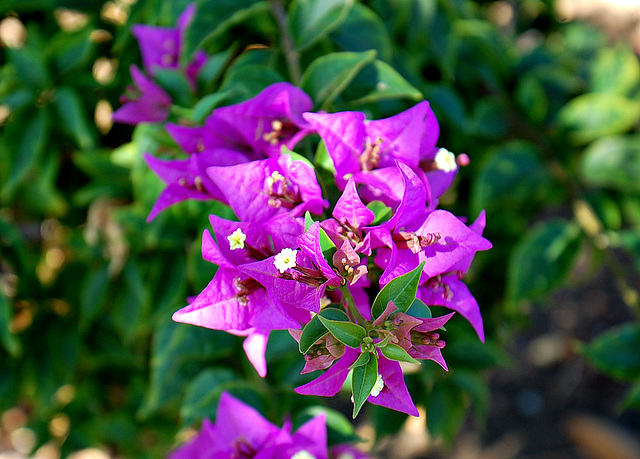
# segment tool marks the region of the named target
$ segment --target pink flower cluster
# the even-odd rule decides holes
[[[465,317],[484,342],[483,323],[478,304],[462,280],[476,252],[492,248],[482,235],[485,225],[484,213],[471,225],[446,210],[437,209],[440,196],[449,188],[460,166],[469,162],[467,155],[457,155],[436,146],[439,135],[438,121],[426,100],[390,118],[369,121],[362,112],[314,113],[312,100],[302,90],[284,82],[269,86],[256,96],[239,104],[216,108],[200,127],[166,123],[166,129],[186,155],[185,159],[164,160],[145,154],[146,163],[167,185],[148,216],[150,220],[167,207],[184,199],[215,200],[229,205],[239,221],[210,216],[212,231],[204,230],[202,256],[219,268],[207,287],[174,315],[173,320],[245,336],[244,350],[259,375],[266,376],[265,350],[271,330],[289,330],[307,361],[302,373],[325,370],[318,378],[296,389],[299,394],[333,396],[340,390],[349,373],[353,371],[354,417],[365,401],[417,416],[418,412],[405,385],[400,363],[429,359],[448,369],[441,350],[445,345],[438,332],[455,312]],[[177,65],[181,36],[193,12],[189,9],[181,16],[177,29],[162,30],[141,26],[133,30],[141,45],[145,67],[151,75],[156,68]],[[131,71],[143,96],[128,100],[116,114],[121,121],[163,121],[167,115],[156,104],[166,105],[162,94],[146,97],[158,89],[148,85],[137,69]],[[320,140],[316,157],[333,174],[334,184],[320,184],[313,163],[291,150],[307,136]],[[193,79],[206,56],[199,55],[183,72]],[[429,306],[450,308],[451,314],[433,318]],[[341,193],[335,202],[329,202],[324,191],[329,187]],[[158,41],[167,43],[166,55],[146,44]]]

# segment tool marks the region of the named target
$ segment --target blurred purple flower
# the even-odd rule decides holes
[[[158,68],[165,69],[179,69],[185,33],[196,12],[196,5],[192,2],[179,17],[175,28],[153,26],[138,24],[132,26],[131,30],[138,42],[145,71],[150,75],[154,76]],[[204,51],[197,51],[191,61],[185,68],[186,75],[192,90],[196,90],[196,75],[208,57]]]
[[[169,110],[172,103],[171,97],[158,85],[151,79],[147,77],[133,64],[130,68],[133,84],[127,87],[127,92],[120,97],[120,101],[123,105],[113,113],[112,117],[113,121],[128,124],[136,125],[143,122],[148,122],[152,123],[164,121],[168,118]]]
[[[236,399],[227,393],[223,393],[220,398],[215,423],[204,419],[201,431],[190,441],[169,454],[169,459],[249,458],[258,459],[328,459],[326,421],[325,414],[320,414],[304,424],[292,434],[290,422],[280,428],[266,420],[258,411]]]

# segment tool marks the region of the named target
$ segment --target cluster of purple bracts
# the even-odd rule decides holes
[[[424,263],[417,296],[428,305],[442,305],[464,316],[484,341],[482,319],[478,305],[462,280],[476,251],[489,249],[492,245],[481,236],[485,223],[483,214],[470,227],[448,211],[436,209],[439,196],[447,189],[459,168],[454,155],[435,146],[439,127],[427,101],[390,118],[368,122],[360,112],[311,113],[312,101],[300,89],[280,82],[241,104],[216,109],[201,128],[167,124],[168,131],[190,157],[182,160],[164,161],[146,154],[147,163],[167,184],[151,213],[150,218],[171,204],[186,199],[212,199],[229,204],[240,221],[228,221],[212,214],[210,220],[214,235],[205,230],[202,247],[203,257],[220,267],[209,285],[184,308],[174,313],[174,320],[246,336],[243,349],[260,375],[266,375],[265,351],[270,330],[288,329],[299,339],[301,329],[327,304],[345,308],[351,320],[357,320],[345,305],[349,295],[369,330],[390,330],[393,340],[415,359],[432,359],[447,369],[440,350],[445,345],[436,332],[450,317],[419,319],[391,308],[373,322],[367,288],[377,281],[381,287]],[[305,372],[326,368],[324,375],[297,389],[298,393],[331,396],[339,391],[361,350],[346,346],[328,334],[307,354]],[[324,198],[313,167],[295,154],[287,154],[303,136],[318,133],[334,165],[336,185],[343,191],[328,218],[321,218],[331,204]],[[417,411],[406,389],[399,362],[378,355],[382,389],[368,401],[417,416]],[[382,201],[390,210],[390,218],[374,224],[376,216],[367,203]],[[337,248],[331,259],[325,259],[320,240],[325,235]],[[305,229],[306,212],[318,219]]]
[[[348,444],[336,445],[327,450],[327,437],[326,418],[324,414],[316,416],[292,432],[290,420],[280,428],[268,421],[253,408],[244,404],[227,393],[223,393],[218,406],[215,424],[204,418],[201,431],[187,443],[171,453],[169,459],[251,458],[258,459],[280,459],[284,458],[299,459],[365,459],[369,456]]]
[[[180,72],[184,75],[192,91],[196,90],[197,83],[196,76],[208,58],[204,51],[197,51],[192,59],[186,66],[181,67],[180,62],[183,49],[182,44],[188,25],[194,17],[196,10],[196,4],[190,4],[180,16],[176,28],[150,26],[141,24],[132,26],[132,32],[138,41],[144,68],[146,74],[133,64],[130,69],[133,84],[128,87],[126,93],[122,95],[120,100],[123,105],[113,113],[113,121],[134,125],[143,122],[162,122],[168,118],[172,100],[170,96],[161,86],[154,82],[153,78],[159,69],[170,70]]]
[[[211,214],[212,234],[205,229],[202,246],[203,258],[220,267],[208,286],[173,316],[173,320],[245,336],[244,347],[248,358],[261,376],[267,375],[265,352],[270,331],[287,329],[300,343],[306,326],[320,313],[330,308],[334,320],[353,322],[355,341],[330,332],[331,316],[322,321],[328,328],[304,351],[306,363],[302,373],[325,370],[318,378],[296,389],[301,394],[333,396],[340,390],[350,371],[374,358],[378,378],[368,392],[367,401],[415,416],[419,415],[406,387],[399,361],[433,360],[447,370],[441,351],[445,344],[437,332],[456,312],[466,318],[484,342],[483,324],[478,304],[462,280],[476,252],[492,248],[482,235],[485,225],[484,213],[471,225],[447,211],[438,209],[438,200],[452,182],[460,166],[469,162],[465,154],[457,156],[437,145],[439,125],[427,100],[385,120],[367,120],[362,112],[314,113],[312,100],[302,90],[284,82],[269,86],[254,98],[238,104],[215,109],[201,127],[167,123],[166,129],[187,157],[168,161],[145,154],[146,163],[167,184],[149,215],[149,221],[168,206],[187,199],[214,200],[230,205],[239,221],[230,221]],[[197,72],[208,57],[200,52],[184,69],[179,67],[182,35],[194,12],[190,6],[181,16],[176,29],[139,26],[132,29],[141,46],[144,68],[151,77],[157,67],[181,70],[195,88]],[[132,66],[135,92],[113,116],[118,121],[132,123],[166,121],[172,100],[154,81]],[[416,297],[427,305],[443,306],[455,312],[438,317],[415,317],[390,301],[375,315],[368,293],[420,268]],[[308,135],[318,136],[329,157],[337,189],[343,192],[333,207],[325,198],[312,164],[291,150]]]

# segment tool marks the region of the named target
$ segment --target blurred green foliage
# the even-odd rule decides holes
[[[507,23],[497,23],[489,12],[495,2],[462,0],[284,1],[285,22],[275,12],[278,2],[246,0],[199,0],[197,15],[185,38],[188,54],[202,47],[213,56],[199,77],[199,99],[190,95],[168,75],[157,78],[198,124],[216,107],[242,101],[276,81],[291,80],[310,94],[317,110],[362,110],[371,118],[387,117],[424,98],[429,100],[441,124],[440,144],[455,152],[468,152],[472,160],[442,204],[456,213],[475,218],[482,208],[487,210],[487,235],[495,249],[478,254],[467,279],[484,312],[488,343],[481,344],[463,320],[449,327],[444,355],[452,369],[448,374],[428,364],[406,378],[416,402],[426,408],[430,433],[452,441],[473,405],[480,425],[490,402],[483,371],[509,363],[496,338],[521,324],[524,302],[544,303],[551,290],[573,283],[572,270],[579,258],[593,274],[603,263],[615,272],[635,321],[608,331],[583,346],[584,355],[602,372],[634,384],[622,406],[640,409],[639,301],[630,279],[640,271],[640,85],[640,64],[628,43],[611,43],[602,32],[586,24],[557,22],[551,1],[533,0],[511,3],[513,16]],[[95,123],[96,107],[105,102],[115,108],[129,81],[128,65],[141,59],[128,27],[136,22],[169,26],[189,2],[164,0],[124,2],[44,0],[6,1],[0,5],[0,16],[20,19],[27,36],[22,45],[0,47],[0,270],[0,411],[23,406],[40,445],[51,439],[66,453],[99,444],[124,457],[160,457],[175,444],[177,430],[213,416],[220,393],[227,389],[279,422],[289,413],[317,413],[319,400],[295,395],[292,388],[306,381],[296,343],[285,334],[272,336],[268,349],[269,376],[262,381],[243,356],[239,337],[171,322],[170,315],[207,284],[216,269],[200,257],[200,236],[210,212],[233,217],[224,207],[194,201],[173,206],[148,225],[144,220],[163,186],[142,160],[142,153],[165,154],[177,148],[161,126],[143,125],[135,129]],[[399,430],[404,416],[373,406],[368,413],[379,435]],[[330,437],[351,438],[354,428],[336,411],[331,411]],[[50,430],[51,421],[62,414],[69,418],[70,429],[58,435]],[[65,25],[59,14],[69,8],[82,13],[79,25]],[[100,77],[95,62],[110,62],[115,74]],[[292,40],[283,42],[283,26]]]

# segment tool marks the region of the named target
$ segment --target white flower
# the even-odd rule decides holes
[[[371,396],[376,397],[380,394],[384,387],[384,382],[381,374],[378,374],[376,382],[370,393]]]
[[[229,241],[231,250],[240,249],[244,249],[244,243],[246,239],[246,233],[245,235],[239,227],[229,236],[227,238]]]
[[[440,148],[437,153],[434,160],[437,169],[441,170],[445,172],[449,172],[456,171],[457,167],[455,155],[451,152],[444,148]]]
[[[282,275],[287,269],[292,268],[296,266],[296,258],[297,252],[294,250],[289,248],[285,248],[274,257],[274,263],[275,267],[279,270]]]
[[[316,459],[315,457],[305,450],[303,450],[294,454],[291,458],[292,459]]]

